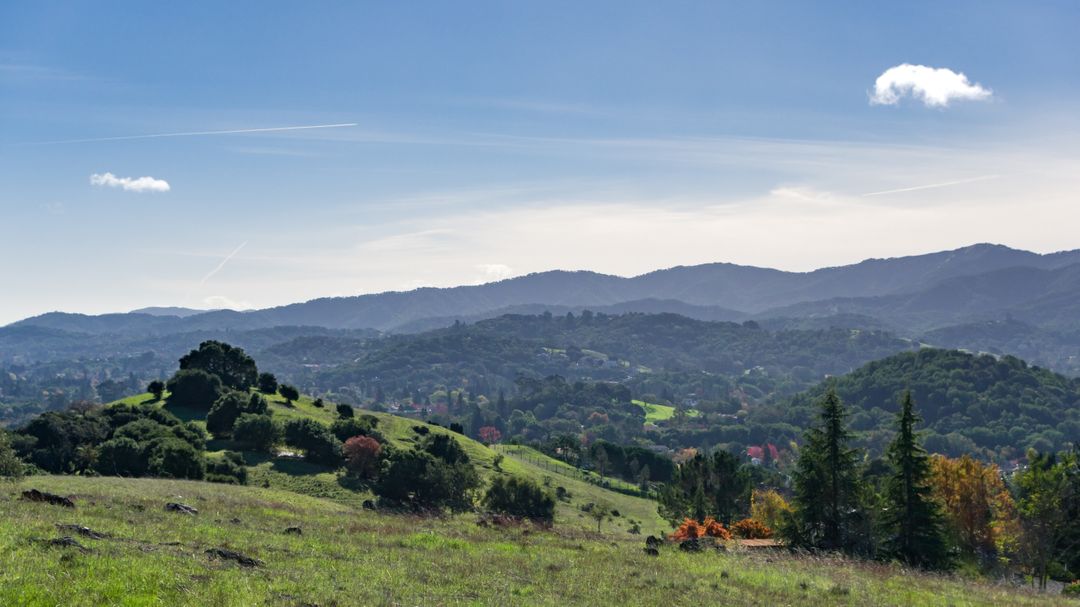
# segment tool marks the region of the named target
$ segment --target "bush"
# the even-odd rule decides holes
[[[199,480],[205,476],[206,466],[203,454],[194,449],[190,444],[174,438],[169,438],[156,441],[150,452],[148,470],[151,475],[162,477]]]
[[[352,406],[347,404],[342,403],[336,405],[336,411],[339,417],[345,419],[349,418],[353,418],[355,414],[354,410]]]
[[[373,478],[378,471],[382,449],[380,442],[369,436],[355,436],[344,441],[343,452],[346,462],[346,468],[351,472],[362,478]]]
[[[537,483],[527,479],[496,477],[487,491],[483,499],[483,505],[492,511],[549,523],[554,520],[555,499]]]
[[[250,450],[262,452],[268,452],[283,439],[283,432],[281,426],[274,421],[269,415],[241,414],[234,425],[233,430],[233,439]]]
[[[1076,580],[1064,586],[1062,594],[1067,596],[1080,597],[1080,580]]]
[[[731,528],[731,532],[736,536],[745,539],[768,539],[773,537],[773,530],[759,521],[751,518],[747,518],[734,523]]]
[[[364,416],[335,420],[330,428],[335,437],[343,441],[355,436],[370,436],[381,442],[384,442],[381,436],[375,429],[378,419],[368,415]]]
[[[221,459],[215,459],[208,462],[206,473],[206,481],[215,482],[230,484],[246,484],[247,480],[247,470],[245,463],[241,454],[231,451],[226,451]]]
[[[222,383],[220,378],[200,369],[179,370],[168,382],[167,387],[170,393],[168,400],[171,405],[207,411],[220,398],[223,391]]]
[[[331,434],[329,428],[313,420],[305,418],[290,420],[285,424],[284,435],[286,444],[305,450],[305,459],[313,463],[334,466],[341,465],[341,442]]]
[[[679,541],[704,537],[711,537],[723,540],[731,540],[731,534],[723,525],[711,517],[707,517],[702,523],[687,517],[683,522],[669,537],[674,540]]]
[[[147,465],[143,455],[143,451],[135,440],[126,436],[118,436],[103,443],[100,447],[97,459],[94,468],[99,474],[111,476],[140,476],[145,472]]]

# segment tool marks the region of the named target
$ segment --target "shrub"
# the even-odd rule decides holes
[[[324,408],[324,402],[322,398],[316,398],[313,402],[313,406],[316,408]]]
[[[492,511],[549,523],[554,520],[555,499],[538,484],[527,479],[496,477],[487,491],[483,499],[483,504]]]
[[[221,459],[215,459],[208,462],[206,472],[206,481],[233,484],[246,484],[247,478],[247,470],[245,463],[241,454],[231,451],[226,451]]]
[[[355,436],[346,440],[343,447],[343,452],[346,462],[346,468],[351,472],[362,478],[373,478],[378,470],[382,448],[380,442],[369,436]]]
[[[751,518],[747,518],[734,523],[731,528],[731,532],[736,536],[745,539],[768,539],[773,537],[773,530],[759,521]]]
[[[269,415],[241,414],[234,425],[233,430],[233,439],[250,450],[264,452],[269,451],[283,439],[283,429]]]
[[[118,436],[101,444],[94,467],[97,472],[103,475],[116,476],[140,476],[145,472],[146,462],[143,457],[143,452],[136,440],[126,436]]]
[[[353,418],[355,414],[354,410],[352,406],[347,404],[342,403],[336,405],[336,411],[339,417],[345,419],[349,418]]]
[[[708,517],[703,521],[702,526],[704,527],[706,536],[725,540],[731,540],[731,533],[718,521],[711,517]]]
[[[339,440],[344,441],[355,436],[370,436],[382,442],[382,437],[375,429],[378,420],[372,416],[364,415],[364,416],[348,418],[340,418],[334,421],[330,427],[331,431]]]
[[[174,438],[167,438],[156,441],[150,452],[148,470],[151,475],[163,477],[200,480],[205,476],[206,466],[203,455],[188,443]]]
[[[705,536],[705,528],[697,521],[687,517],[683,522],[673,533],[669,534],[669,538],[676,541],[682,541],[690,539],[696,539]]]
[[[341,442],[331,434],[329,428],[313,420],[305,418],[286,421],[284,429],[285,442],[289,445],[305,450],[305,459],[311,462],[325,465],[338,466],[341,461]]]
[[[474,467],[465,460],[451,464],[421,449],[396,453],[391,459],[385,474],[381,474],[379,483],[374,487],[376,494],[391,504],[410,506],[416,509],[440,509],[448,508],[453,511],[463,511],[472,508],[474,493],[480,484],[480,478]]]
[[[1062,594],[1067,596],[1080,597],[1080,580],[1076,580],[1064,586]]]

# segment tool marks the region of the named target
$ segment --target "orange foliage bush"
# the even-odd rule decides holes
[[[718,538],[724,540],[731,540],[731,533],[722,524],[711,517],[707,517],[703,523],[705,530],[705,534],[710,537]]]
[[[708,536],[724,540],[731,540],[731,534],[723,525],[711,517],[707,517],[703,523],[687,517],[682,524],[672,533],[668,537],[676,541],[682,541],[690,539],[694,539]]]
[[[670,540],[681,541],[703,537],[705,534],[705,527],[692,518],[686,518],[682,524],[672,533],[669,536]]]
[[[751,518],[747,518],[733,524],[731,531],[737,536],[744,539],[770,539],[773,535],[773,530],[764,524]]]

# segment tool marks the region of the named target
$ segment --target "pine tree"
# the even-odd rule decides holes
[[[821,411],[819,425],[807,431],[805,443],[800,452],[794,476],[794,499],[795,513],[785,531],[792,546],[810,549],[853,551],[857,541],[859,481],[857,473],[857,451],[848,446],[852,436],[846,425],[847,411],[834,389],[830,389],[820,402]]]
[[[928,568],[941,568],[947,565],[947,554],[940,513],[937,503],[932,499],[929,479],[931,473],[929,457],[920,443],[920,438],[914,427],[921,420],[915,411],[911,395],[908,391],[903,398],[897,420],[898,426],[897,435],[887,452],[888,458],[894,469],[893,475],[889,478],[886,493],[887,511],[885,515],[885,524],[889,534],[886,543],[887,554],[912,566]]]

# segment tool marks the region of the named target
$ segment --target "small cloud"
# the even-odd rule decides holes
[[[509,266],[504,264],[481,264],[476,267],[483,273],[485,280],[496,281],[512,277],[515,271]]]
[[[237,301],[221,295],[214,295],[205,298],[203,301],[211,309],[217,310],[226,309],[240,311],[253,309],[251,304],[245,301]]]
[[[870,99],[871,105],[894,105],[907,95],[921,101],[927,107],[947,107],[952,100],[984,100],[992,97],[992,92],[979,84],[970,82],[966,75],[944,68],[936,68],[920,65],[913,65],[905,63],[888,69],[877,78]]]
[[[103,174],[94,173],[90,177],[90,183],[95,186],[118,187],[126,191],[140,192],[166,192],[170,190],[170,186],[168,182],[164,180],[146,176],[136,178],[126,177],[117,177],[111,173],[107,172]]]

